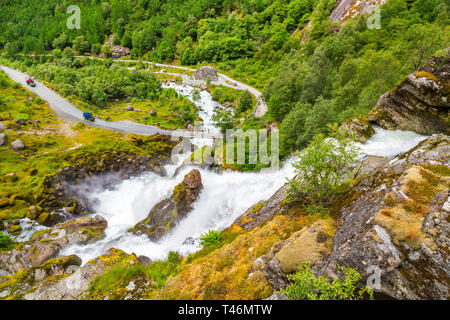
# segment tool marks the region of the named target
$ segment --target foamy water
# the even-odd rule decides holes
[[[226,171],[219,174],[206,169],[200,169],[204,188],[192,211],[167,235],[155,243],[151,241],[144,235],[137,236],[127,231],[146,217],[154,205],[171,195],[175,187],[193,167],[185,167],[173,177],[175,170],[184,158],[179,157],[177,163],[166,166],[167,176],[162,177],[150,172],[122,182],[113,189],[90,194],[90,198],[96,205],[93,210],[108,221],[105,239],[91,244],[71,246],[61,251],[60,255],[76,254],[85,262],[102,254],[111,247],[140,255],[145,255],[154,260],[166,258],[170,251],[176,251],[184,255],[195,252],[201,248],[195,243],[184,243],[187,238],[199,239],[200,235],[210,230],[223,230],[229,226],[250,207],[261,200],[266,200],[278,190],[286,181],[294,176],[294,170],[292,166],[293,158],[287,160],[281,168],[264,170],[257,173],[247,173]],[[390,131],[375,127],[375,133],[366,144],[357,144],[364,155],[393,156],[409,150],[427,137],[418,135],[412,132]],[[192,100],[193,87],[171,84],[164,87],[171,87],[181,94],[185,95],[201,108],[200,115],[204,121],[204,128],[215,131],[211,117],[217,104],[206,91],[201,91],[201,99],[197,101]],[[206,140],[200,143],[207,144]]]

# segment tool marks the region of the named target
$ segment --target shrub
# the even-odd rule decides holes
[[[14,248],[15,246],[15,241],[10,237],[6,234],[0,232],[0,251],[10,250]]]
[[[342,183],[351,176],[351,165],[355,162],[358,155],[358,148],[352,141],[345,132],[338,131],[336,126],[330,128],[335,132],[330,139],[321,134],[314,136],[313,140],[308,147],[298,154],[298,159],[293,165],[295,169],[296,177],[289,184],[288,194],[291,200],[297,198],[299,194],[304,194],[313,203],[328,203],[331,198],[342,190]]]
[[[220,231],[210,230],[210,231],[206,233],[201,235],[200,240],[200,244],[204,247],[206,247],[214,245],[220,243],[220,242],[222,239],[222,234]]]
[[[291,282],[286,288],[281,290],[279,293],[284,294],[291,300],[360,300],[367,296],[371,299],[373,299],[373,291],[367,287],[362,288],[358,290],[356,284],[362,277],[360,273],[354,269],[342,266],[340,270],[344,273],[345,277],[343,280],[335,279],[331,282],[323,276],[317,278],[310,269],[310,263],[306,263],[295,273],[286,276]]]

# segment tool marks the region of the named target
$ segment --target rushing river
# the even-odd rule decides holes
[[[112,247],[124,250],[125,252],[148,256],[152,259],[164,259],[171,250],[185,255],[199,250],[198,242],[184,242],[189,237],[196,239],[209,230],[221,230],[231,225],[244,211],[261,200],[266,200],[290,178],[294,176],[292,159],[287,160],[280,169],[263,171],[256,173],[244,173],[228,171],[219,174],[205,169],[200,169],[204,187],[194,208],[188,215],[171,233],[157,242],[150,241],[145,235],[139,237],[126,231],[146,217],[154,205],[172,194],[174,188],[193,167],[185,167],[174,176],[172,174],[183,159],[179,159],[179,163],[167,165],[166,170],[169,174],[163,178],[151,172],[126,180],[115,186],[113,190],[100,191],[89,196],[95,205],[94,211],[108,221],[105,239],[91,244],[71,246],[61,251],[60,255],[76,254],[82,258],[83,263],[102,254],[108,249]],[[411,149],[426,137],[410,132],[388,131],[375,127],[376,134],[364,145],[359,145],[365,154],[385,156],[393,156]],[[200,115],[204,121],[204,129],[215,131],[211,118],[214,108],[218,106],[207,91],[202,91],[200,100],[196,101],[192,100],[193,87],[171,84],[164,87],[171,87],[181,94],[185,95],[201,109]]]

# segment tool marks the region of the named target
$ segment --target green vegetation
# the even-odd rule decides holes
[[[170,252],[167,260],[152,262],[145,266],[138,264],[136,265],[132,265],[120,263],[111,267],[110,269],[103,274],[92,281],[91,282],[88,289],[89,297],[95,299],[107,296],[111,296],[111,298],[120,298],[121,291],[133,280],[142,277],[150,282],[151,286],[146,289],[160,290],[164,285],[169,277],[174,275],[178,272],[178,267],[181,262],[181,258],[176,252]]]
[[[288,155],[291,150],[304,148],[316,133],[326,133],[326,124],[333,122],[341,123],[351,117],[369,112],[375,105],[380,95],[396,86],[404,77],[416,69],[438,51],[448,47],[450,31],[448,2],[439,0],[390,0],[381,7],[381,29],[367,29],[367,18],[363,15],[348,21],[338,31],[337,23],[328,23],[329,15],[335,4],[335,0],[318,0],[315,5],[315,11],[306,35],[307,39],[296,52],[288,53],[281,62],[275,76],[267,81],[263,93],[268,105],[268,120],[282,122],[281,128],[283,157]]]
[[[236,114],[240,114],[241,113],[252,109],[253,107],[253,98],[249,91],[246,90],[242,92],[242,93],[239,100],[239,104],[236,110]]]
[[[206,233],[201,235],[200,239],[200,243],[202,247],[206,247],[210,246],[215,245],[221,242],[222,238],[222,235],[220,231],[212,230],[211,230]]]
[[[227,0],[151,1],[114,0],[106,2],[91,0],[77,4],[81,7],[81,29],[68,30],[64,24],[69,15],[65,12],[70,3],[66,1],[47,0],[44,5],[32,0],[15,1],[13,6],[4,6],[0,12],[0,47],[8,58],[18,53],[40,53],[53,51],[54,55],[67,63],[75,53],[82,54],[91,51],[108,56],[110,48],[102,45],[107,36],[113,35],[113,42],[131,48],[131,57],[163,62],[173,62],[185,65],[212,65],[224,73],[262,90],[269,109],[266,121],[281,123],[282,156],[287,156],[292,150],[304,148],[316,133],[326,133],[326,123],[341,122],[351,117],[367,113],[375,104],[380,94],[392,88],[408,74],[416,69],[433,55],[448,46],[450,31],[448,4],[445,0],[391,0],[381,7],[381,29],[368,29],[365,15],[348,20],[344,26],[329,21],[329,15],[335,5],[335,0],[259,0],[231,1]],[[105,103],[105,96],[98,90],[87,88],[86,92],[91,92],[89,99],[99,104]],[[228,94],[217,93],[218,100],[230,100]],[[243,103],[236,114],[249,107]],[[18,59],[29,59],[20,55]],[[47,59],[41,56],[39,61]]]
[[[138,101],[156,99],[160,91],[160,82],[149,72],[137,69],[133,70],[129,70],[125,67],[118,64],[111,64],[108,68],[108,63],[104,63],[100,61],[89,59],[80,60],[76,59],[64,59],[64,58],[51,63],[40,64],[30,69],[31,74],[38,78],[50,83],[56,90],[64,95],[74,95],[86,102],[91,103],[99,107],[105,107],[108,102],[119,100],[130,100],[133,98]]]
[[[295,169],[296,177],[289,182],[288,196],[292,199],[296,199],[301,194],[305,196],[314,204],[326,204],[330,202],[336,194],[343,191],[342,187],[345,180],[350,178],[351,166],[355,161],[358,155],[358,150],[351,139],[347,138],[345,133],[337,131],[335,126],[334,129],[333,137],[327,138],[322,134],[317,134],[307,148],[298,153],[298,159],[293,165]]]
[[[90,167],[99,167],[113,155],[124,155],[131,157],[146,155],[152,158],[170,153],[173,144],[162,136],[140,137],[85,126],[80,123],[74,126],[67,125],[58,119],[55,113],[40,99],[17,84],[13,83],[4,72],[0,72],[0,95],[4,103],[0,103],[0,116],[7,128],[4,132],[7,138],[7,144],[0,146],[0,219],[12,219],[25,217],[27,213],[27,208],[33,205],[40,205],[45,190],[44,183],[47,176],[55,174],[58,170],[65,167],[83,164]],[[19,138],[25,145],[25,149],[18,151],[13,150],[10,143]],[[15,121],[24,118],[24,114],[30,120],[21,125]]]
[[[15,241],[10,237],[8,235],[1,232],[0,233],[0,251],[4,251],[13,249],[15,246]]]
[[[367,287],[358,290],[356,285],[362,278],[361,274],[356,270],[351,268],[341,267],[340,269],[343,273],[345,277],[343,280],[335,279],[331,282],[327,279],[323,277],[316,277],[310,269],[310,265],[306,262],[296,273],[287,275],[288,280],[292,281],[286,288],[281,290],[279,293],[284,294],[291,300],[360,300],[367,297],[373,299],[373,291]]]

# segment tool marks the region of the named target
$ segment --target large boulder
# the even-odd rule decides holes
[[[194,79],[198,80],[202,80],[204,81],[208,79],[208,78],[212,81],[217,81],[218,79],[217,73],[215,69],[213,67],[209,66],[204,66],[197,70],[196,71],[193,76]]]
[[[353,134],[355,140],[361,143],[365,143],[375,132],[375,131],[366,116],[358,116],[348,120],[342,124],[340,129],[348,132]]]
[[[104,231],[107,226],[107,221],[98,215],[92,218],[84,217],[67,221],[63,223],[56,224],[53,228],[36,232],[31,239],[26,245],[16,249],[1,252],[0,257],[0,269],[14,274],[20,270],[32,267],[36,267],[41,265],[50,259],[55,257],[59,254],[60,250],[70,245],[79,244],[86,244],[90,242],[99,240],[104,237]]]
[[[2,133],[0,133],[0,146],[6,144],[7,142],[7,138],[9,138],[5,135],[7,134]]]
[[[17,151],[19,150],[23,150],[25,147],[24,143],[20,140],[16,140],[11,143],[12,148]]]
[[[417,71],[407,76],[407,78],[394,89],[382,95],[376,105],[368,115],[369,121],[389,130],[402,130],[413,131],[419,134],[428,135],[439,133],[450,135],[450,128],[449,124],[450,120],[449,112],[450,104],[450,59],[441,57],[435,57]]]
[[[182,182],[175,187],[173,193],[170,197],[163,200],[154,206],[147,217],[130,230],[137,235],[146,234],[151,240],[156,241],[173,229],[193,208],[193,204],[197,201],[203,187],[200,172],[198,169],[194,169],[187,174]]]

